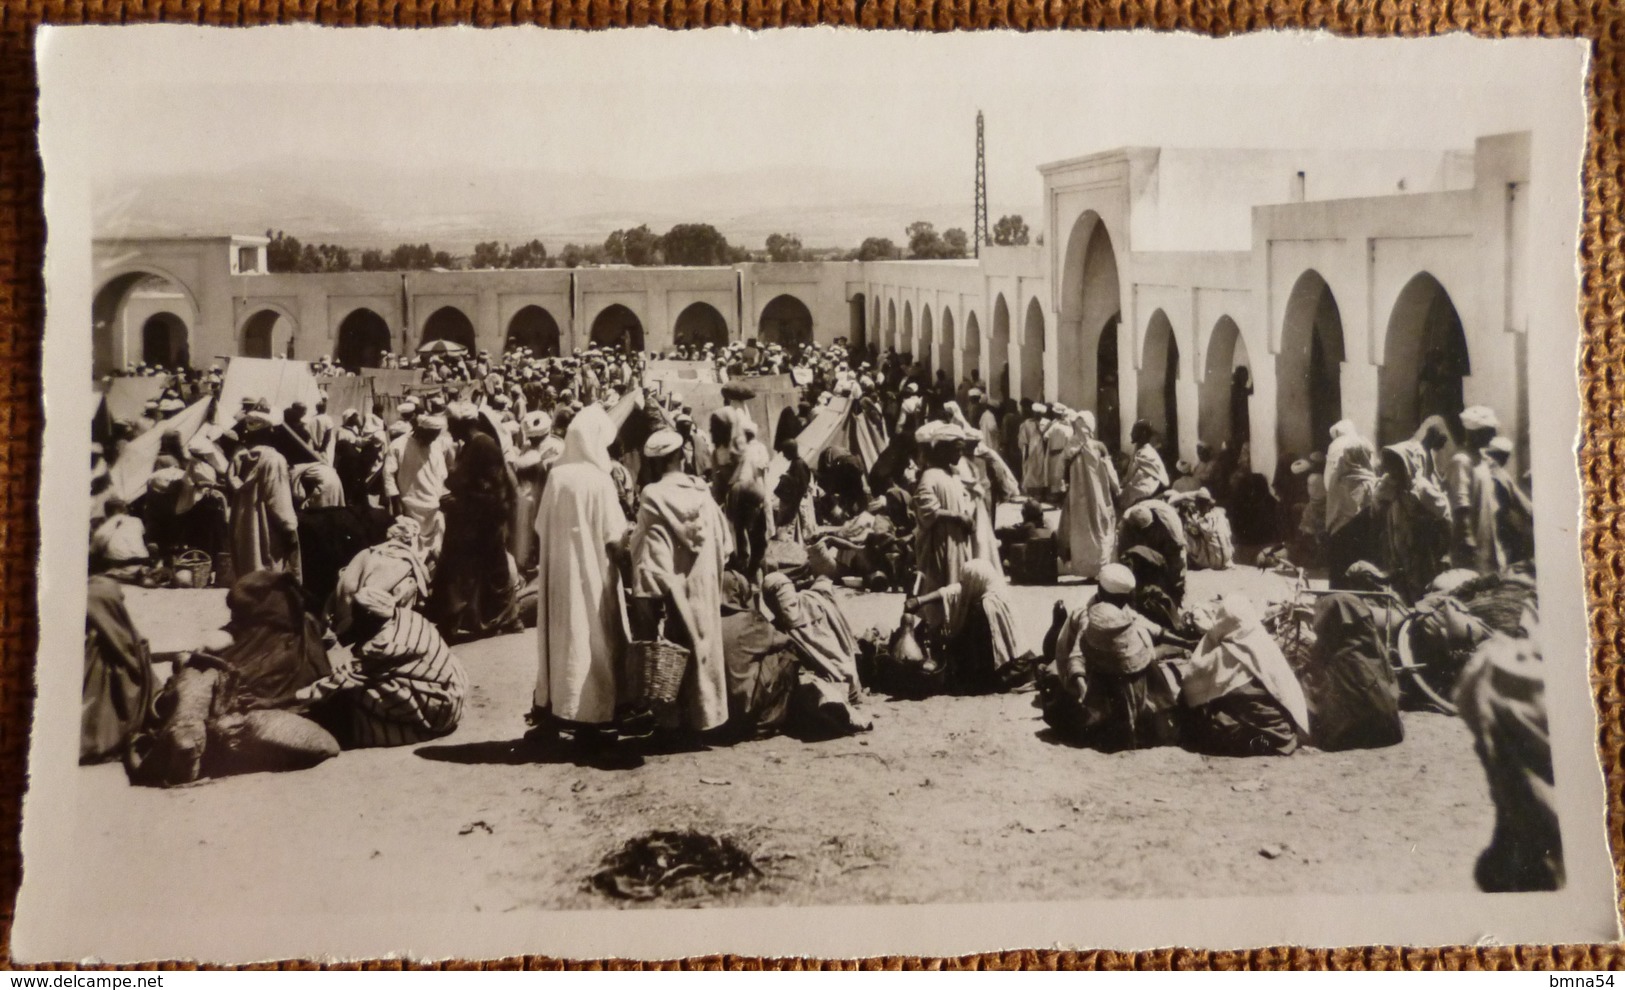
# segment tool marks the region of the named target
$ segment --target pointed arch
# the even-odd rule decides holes
[[[503,348],[504,352],[521,347],[527,348],[533,356],[558,357],[561,352],[561,332],[558,322],[548,310],[539,305],[531,304],[520,309],[511,317],[505,335]]]
[[[1281,335],[1281,347],[1275,358],[1277,398],[1276,426],[1278,451],[1301,456],[1328,448],[1330,427],[1342,418],[1341,367],[1346,355],[1340,310],[1326,280],[1312,268],[1300,274],[1288,298]]]
[[[1384,340],[1383,361],[1378,380],[1378,441],[1385,445],[1408,438],[1427,415],[1443,415],[1450,422],[1452,430],[1459,430],[1459,415],[1464,407],[1464,379],[1472,373],[1467,339],[1459,313],[1444,286],[1432,274],[1424,271],[1412,277],[1399,295],[1390,314]]]

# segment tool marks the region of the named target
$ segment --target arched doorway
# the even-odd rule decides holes
[[[912,359],[916,349],[914,337],[914,322],[911,302],[905,301],[903,312],[903,322],[902,337],[898,345],[904,355]]]
[[[560,355],[560,328],[554,317],[543,307],[533,304],[524,306],[513,315],[508,325],[503,346],[504,352],[519,347],[527,348],[533,356],[556,357]]]
[[[777,344],[788,349],[813,342],[813,318],[806,305],[799,299],[791,295],[785,294],[776,297],[766,305],[759,321],[758,338],[765,343]]]
[[[1009,344],[1010,340],[1010,313],[1005,297],[1000,293],[995,301],[988,373],[992,398],[1001,401],[1010,394]]]
[[[1099,439],[1113,452],[1120,451],[1123,439],[1122,429],[1119,369],[1119,333],[1121,321],[1120,315],[1114,315],[1099,335],[1096,347],[1096,394],[1095,407]]]
[[[895,299],[887,302],[887,311],[885,337],[886,346],[895,352],[899,350],[897,315],[897,309]]]
[[[1164,312],[1159,309],[1153,313],[1147,327],[1137,391],[1138,418],[1147,421],[1156,434],[1156,446],[1170,467],[1177,459],[1179,447],[1179,417],[1176,388],[1179,372],[1179,350],[1171,324]]]
[[[1042,400],[1044,396],[1044,353],[1045,335],[1044,316],[1037,297],[1030,301],[1025,318],[1021,346],[1020,397],[1035,400]]]
[[[957,347],[956,330],[956,322],[951,310],[944,308],[942,312],[942,332],[937,367],[946,372],[950,385],[957,385],[960,374],[956,366],[956,351]]]
[[[254,313],[242,324],[238,350],[242,356],[254,358],[269,358],[276,356],[294,359],[296,328],[292,320],[279,310],[267,308]]]
[[[1459,429],[1458,417],[1464,406],[1463,379],[1471,374],[1468,346],[1460,316],[1443,286],[1431,274],[1424,272],[1413,277],[1398,296],[1388,322],[1378,393],[1378,442],[1385,445],[1409,438],[1421,421],[1431,415],[1444,415],[1454,431]]]
[[[966,317],[962,370],[963,376],[979,383],[988,399],[992,398],[985,381],[986,375],[982,368],[981,332],[978,319],[974,312],[969,312]]]
[[[1342,418],[1341,391],[1341,365],[1345,357],[1340,312],[1329,286],[1318,272],[1308,270],[1299,277],[1288,299],[1282,332],[1280,351],[1276,355],[1277,400],[1277,450],[1299,456],[1328,448],[1330,427]]]
[[[715,307],[703,302],[695,302],[684,309],[679,315],[674,325],[673,339],[676,346],[694,346],[710,344],[720,348],[727,345],[729,333],[726,319]]]
[[[1205,355],[1203,380],[1199,392],[1198,438],[1216,453],[1224,444],[1239,453],[1242,445],[1251,441],[1250,397],[1253,387],[1249,355],[1236,323],[1227,315],[1217,321],[1210,334]]]
[[[476,348],[475,328],[467,315],[454,306],[444,306],[432,313],[424,324],[421,343],[425,344],[438,340],[443,340],[461,345],[472,353]]]
[[[166,311],[160,311],[149,316],[143,323],[141,332],[142,346],[142,364],[170,369],[190,367],[188,332],[185,322],[176,314]]]
[[[339,326],[334,356],[335,363],[353,372],[366,368],[377,368],[383,364],[383,355],[392,349],[392,335],[387,323],[374,311],[362,307],[348,314]]]
[[[138,270],[114,276],[98,289],[92,301],[92,374],[99,378],[125,366],[142,361],[145,348],[145,326],[149,318],[161,312],[167,312],[178,319],[183,329],[196,325],[197,306],[189,291],[173,279],[152,270]]]
[[[613,304],[600,312],[594,320],[589,333],[592,345],[631,352],[644,350],[644,330],[641,321],[632,310],[622,304]]]
[[[934,383],[937,357],[933,314],[929,306],[923,306],[920,319],[920,338],[918,350],[918,360],[925,368]]]
[[[849,347],[860,349],[866,347],[867,335],[867,309],[866,298],[862,292],[855,294],[850,302],[850,324],[848,338]]]
[[[1099,333],[1115,326],[1121,310],[1118,268],[1113,243],[1104,223],[1098,215],[1089,210],[1076,221],[1068,240],[1062,277],[1058,340],[1059,400],[1080,409],[1098,396],[1098,374],[1107,370],[1091,363],[1089,358],[1097,353]]]

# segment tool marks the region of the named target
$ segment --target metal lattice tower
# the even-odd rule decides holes
[[[975,256],[979,258],[981,245],[990,243],[989,234],[987,196],[985,168],[984,120],[982,112],[978,111],[976,119],[976,139],[974,244]]]

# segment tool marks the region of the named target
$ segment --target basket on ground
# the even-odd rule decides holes
[[[190,574],[189,582],[181,586],[196,588],[207,588],[211,586],[212,562],[210,555],[202,550],[190,549],[180,554],[175,558],[172,569],[177,578],[183,571]],[[177,579],[177,585],[182,582]]]

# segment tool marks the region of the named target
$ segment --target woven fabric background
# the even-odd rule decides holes
[[[1608,831],[1616,865],[1625,859],[1625,733],[1621,726],[1625,629],[1618,607],[1625,574],[1625,296],[1625,128],[1625,4],[1618,0],[894,0],[483,0],[227,0],[0,0],[0,578],[0,965],[9,965],[10,928],[21,867],[18,840],[26,766],[37,623],[34,568],[38,547],[36,501],[42,430],[40,364],[43,317],[43,238],[33,35],[39,24],[166,22],[225,26],[301,22],[402,27],[532,24],[568,29],[656,25],[673,29],[730,24],[759,28],[823,24],[928,31],[1010,28],[1025,30],[1146,28],[1223,35],[1274,28],[1319,29],[1346,35],[1417,36],[1464,30],[1483,37],[1585,37],[1591,42],[1581,283],[1584,507],[1584,548],[1593,639],[1592,681],[1602,714],[1597,742],[1610,793]],[[538,957],[458,961],[423,968],[1001,969],[1012,968],[1143,969],[1332,968],[1336,969],[1625,968],[1625,949],[1618,945],[1419,948],[1370,947],[1314,951],[1286,947],[1222,953],[1176,949],[1136,953],[1030,951],[942,959],[891,957],[860,962],[712,957],[663,964],[575,961]],[[395,960],[338,967],[373,969],[412,968]],[[314,969],[316,964],[292,960],[255,968]]]

